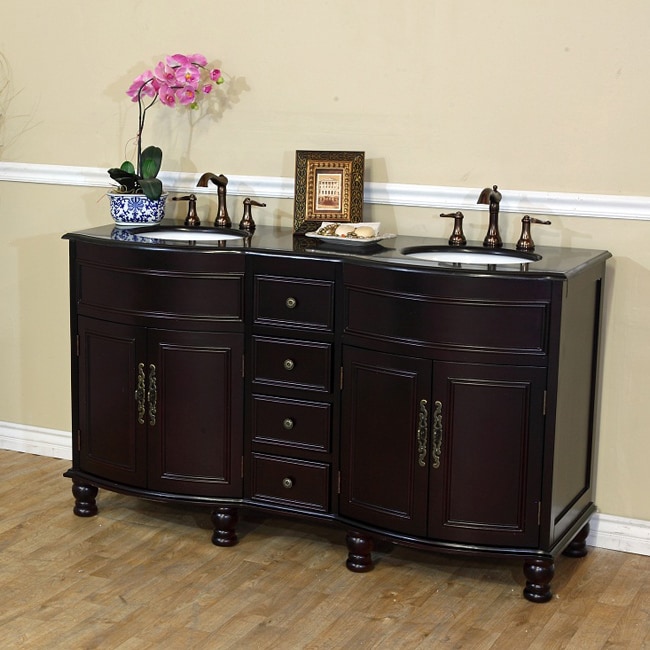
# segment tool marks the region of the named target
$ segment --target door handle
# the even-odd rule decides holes
[[[136,384],[135,398],[137,403],[137,411],[138,415],[137,422],[142,425],[145,423],[145,378],[144,363],[140,362],[138,365]]]
[[[156,368],[155,364],[150,364],[149,366],[148,389],[147,394],[149,422],[150,427],[156,425],[157,401],[157,391]]]
[[[439,401],[435,401],[434,404],[435,408],[433,414],[433,429],[432,452],[432,465],[433,469],[438,469],[440,466],[440,460],[443,436],[442,413],[442,403]]]
[[[419,406],[418,424],[416,433],[418,448],[418,465],[425,468],[426,464],[428,429],[428,421],[427,400],[421,399]]]

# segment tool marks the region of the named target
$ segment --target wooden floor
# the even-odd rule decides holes
[[[73,515],[70,481],[61,476],[70,462],[0,450],[0,648],[136,650],[143,649],[300,649],[379,648],[386,649],[457,648],[507,650],[544,649],[650,648],[650,557],[593,548],[584,559],[559,558],[554,586],[555,597],[548,604],[532,604],[521,597],[524,580],[520,561],[471,559],[399,549],[379,555],[376,569],[368,574],[353,574],[344,568],[346,553],[342,530],[273,518],[245,517],[240,526],[240,545],[220,549],[210,543],[211,527],[208,511],[154,503],[100,491],[98,516],[84,520]]]

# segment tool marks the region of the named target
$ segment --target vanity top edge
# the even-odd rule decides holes
[[[248,239],[213,242],[165,241],[147,242],[137,241],[137,237],[128,238],[129,229],[125,229],[124,239],[116,238],[115,228],[112,224],[66,233],[61,239],[136,249],[193,252],[209,254],[230,253],[264,253],[326,260],[347,259],[363,264],[374,265],[379,264],[444,273],[472,275],[500,275],[535,277],[567,277],[590,265],[603,262],[612,257],[610,251],[586,249],[537,246],[534,251],[542,256],[541,260],[528,264],[507,265],[489,264],[445,264],[410,258],[401,252],[405,248],[427,245],[434,246],[446,246],[447,240],[440,238],[406,235],[399,235],[393,239],[364,246],[352,246],[345,243],[338,245],[329,245],[301,235],[296,235],[291,228],[259,225]],[[507,244],[499,251],[514,253],[516,246]],[[180,227],[176,222],[162,222],[161,227]],[[468,242],[469,246],[481,246],[480,242]]]

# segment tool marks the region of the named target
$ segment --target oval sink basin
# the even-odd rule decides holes
[[[541,260],[542,256],[534,253],[496,249],[474,248],[455,248],[440,246],[420,246],[403,249],[401,253],[410,258],[440,263],[453,264],[496,265],[510,265],[531,263]]]
[[[175,227],[157,227],[131,228],[115,228],[111,236],[115,240],[142,243],[178,242],[197,243],[201,242],[206,244],[233,241],[242,241],[250,237],[251,233],[242,230],[232,229],[203,227],[199,228]]]
[[[188,230],[165,229],[161,229],[153,232],[138,233],[138,237],[144,239],[149,239],[173,241],[197,241],[216,242],[243,238],[247,235],[232,233],[226,233],[219,231],[198,230],[186,229]]]

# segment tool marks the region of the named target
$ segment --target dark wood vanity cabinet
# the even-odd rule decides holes
[[[557,554],[584,556],[589,517],[594,512],[592,474],[601,300],[607,252],[576,252],[567,270],[497,272],[493,269],[463,270],[408,262],[395,251],[363,256],[312,251],[255,233],[258,244],[235,250],[176,246],[123,246],[98,235],[70,237],[73,418],[73,465],[66,475],[72,478],[77,515],[95,515],[97,487],[155,499],[211,505],[215,545],[235,545],[238,507],[329,521],[347,529],[348,569],[363,572],[373,567],[373,544],[381,540],[425,549],[523,559],[526,597],[533,602],[547,602]],[[546,252],[547,264],[560,263],[560,253]]]

